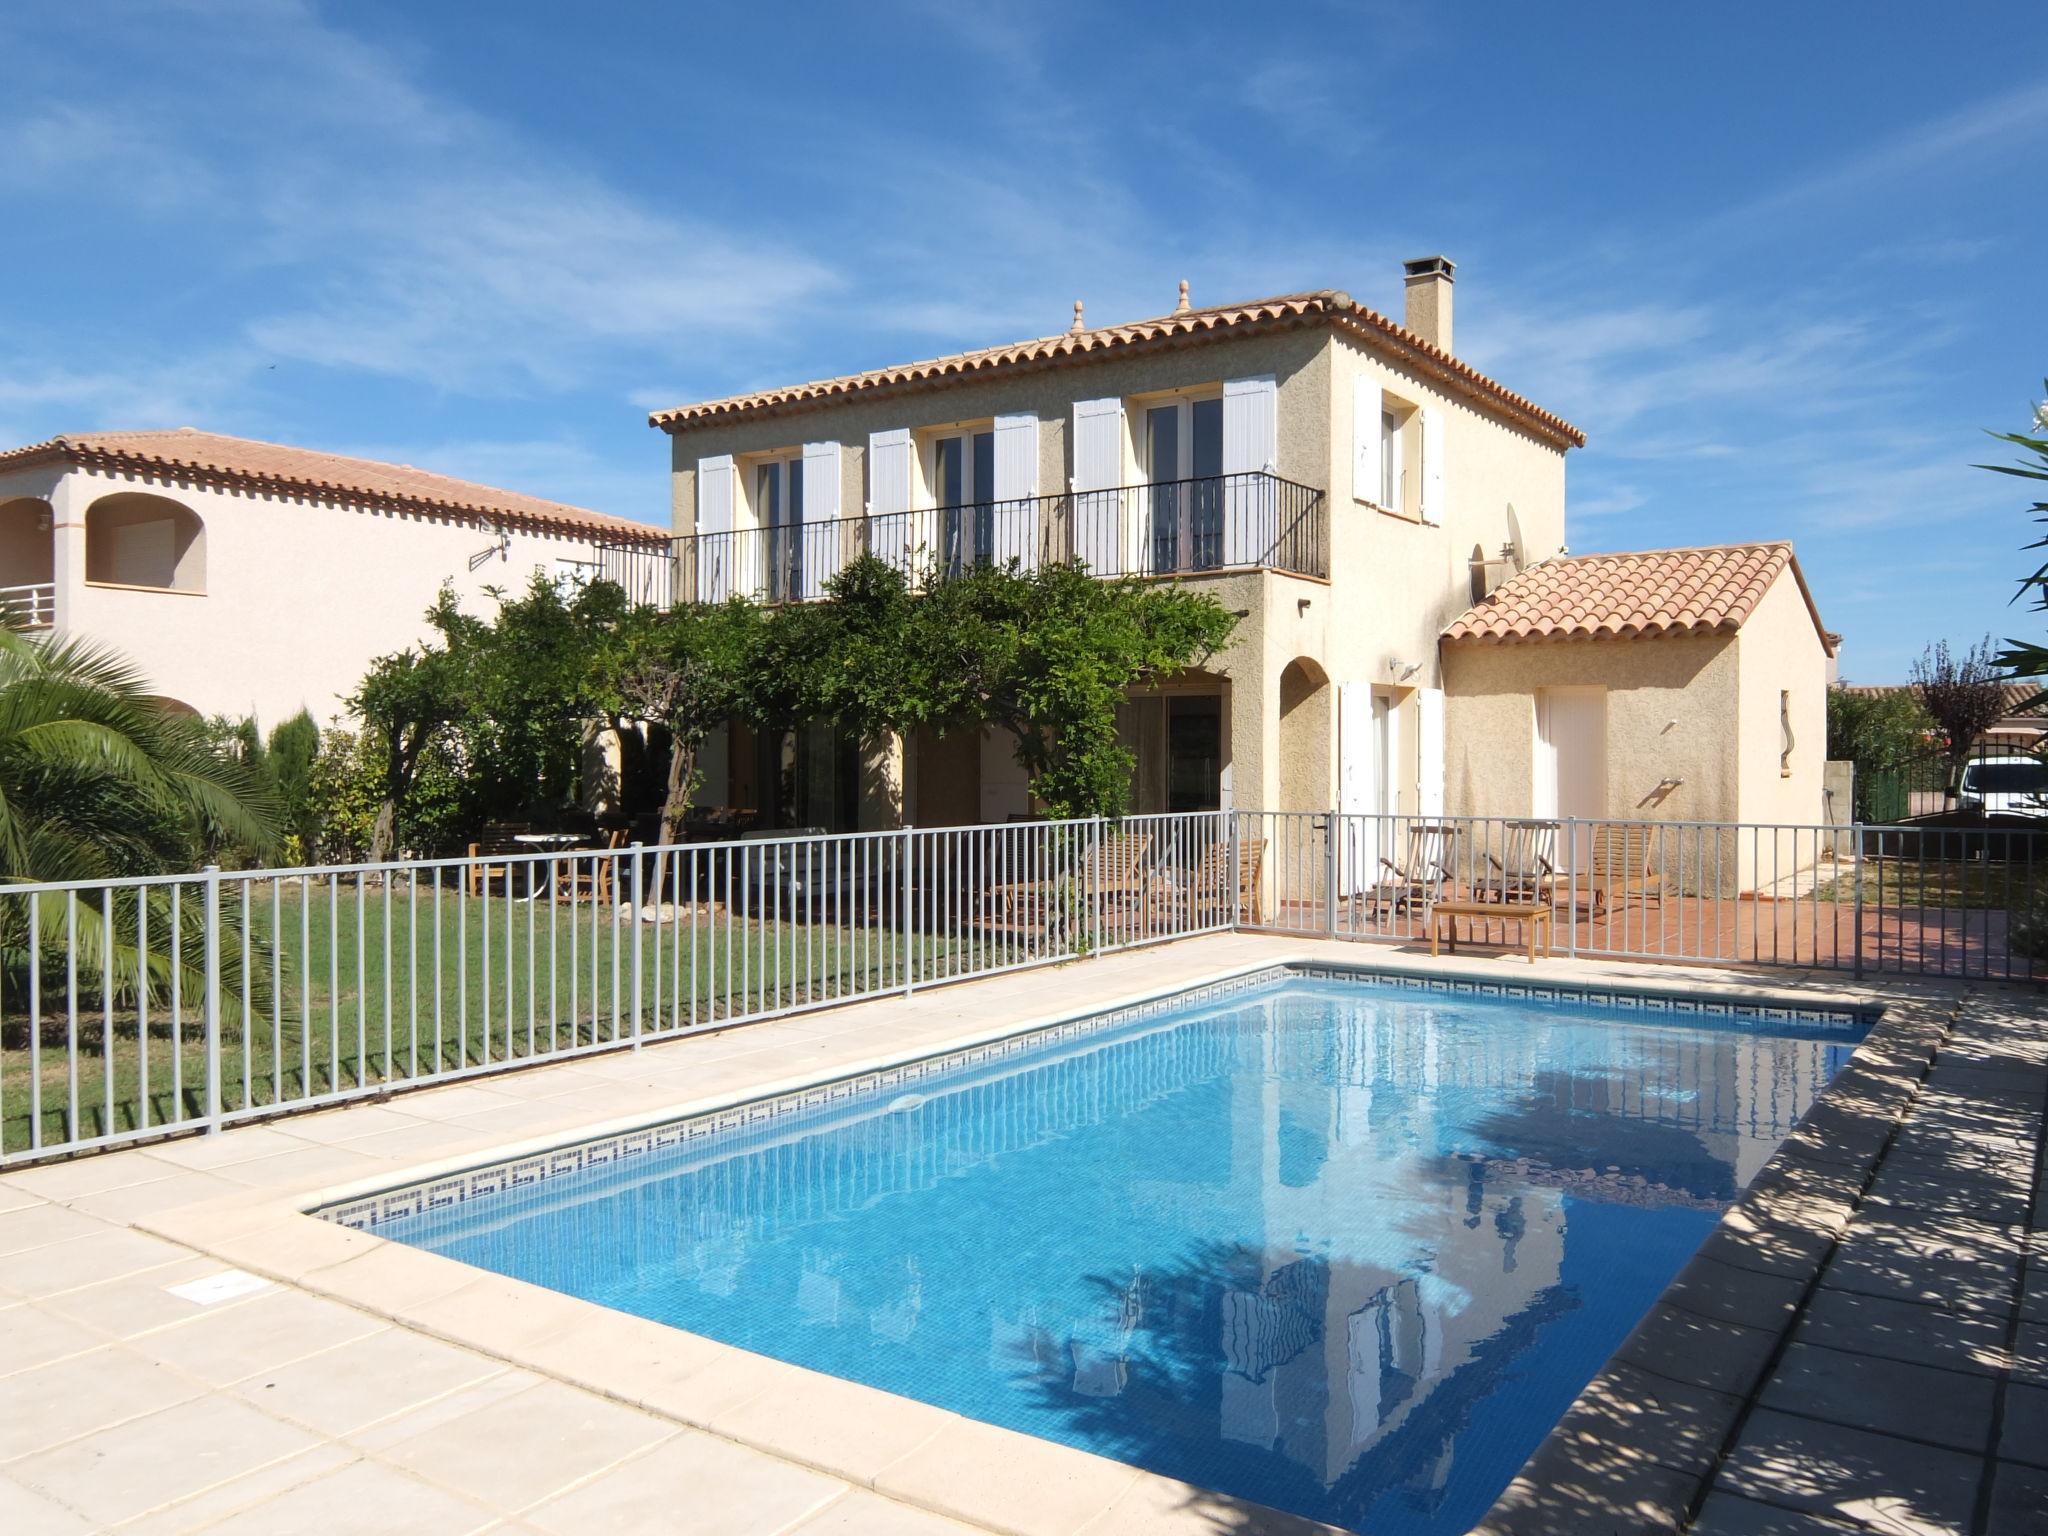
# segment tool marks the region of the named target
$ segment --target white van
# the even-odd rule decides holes
[[[1960,808],[1995,815],[2019,816],[2048,819],[2048,762],[2021,755],[1978,759],[1965,766],[1959,786]]]

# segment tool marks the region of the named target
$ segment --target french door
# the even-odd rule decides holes
[[[792,601],[803,594],[803,459],[799,456],[758,465],[755,486],[755,511],[760,528],[765,564],[761,586],[770,602]]]
[[[932,488],[938,512],[940,555],[946,574],[957,575],[977,563],[994,557],[994,432],[990,430],[951,434],[937,438],[933,443]]]
[[[1160,572],[1214,569],[1223,563],[1223,402],[1220,394],[1154,405],[1146,410],[1144,427],[1150,570]]]

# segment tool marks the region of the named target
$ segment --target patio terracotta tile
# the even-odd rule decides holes
[[[448,1420],[379,1452],[380,1458],[472,1498],[489,1502],[505,1512],[516,1512],[581,1483],[600,1471],[679,1432],[671,1423],[553,1381],[545,1380],[498,1402]]]
[[[193,1533],[211,1531],[222,1521],[296,1486],[329,1473],[359,1458],[355,1449],[335,1442],[322,1442],[173,1502],[118,1528],[121,1536],[189,1536]]]
[[[200,1383],[121,1348],[112,1346],[0,1378],[0,1463],[202,1396],[204,1389]]]
[[[1796,1343],[1791,1345],[1757,1400],[1761,1405],[1874,1432],[1932,1441],[1963,1452],[1982,1452],[1989,1443],[1996,1385],[1988,1376]]]
[[[0,1474],[0,1529],[13,1533],[28,1533],[32,1536],[91,1536],[96,1527],[86,1517],[27,1487],[4,1474]]]
[[[504,1371],[503,1363],[394,1327],[249,1376],[235,1387],[238,1394],[267,1413],[331,1435],[345,1435],[416,1409]]]
[[[137,1353],[220,1387],[387,1328],[386,1322],[333,1302],[290,1289],[274,1288],[242,1302],[209,1309],[186,1321],[139,1336],[128,1345]]]
[[[1891,1360],[1993,1376],[2006,1364],[2004,1321],[1992,1315],[1954,1312],[1914,1303],[1825,1288],[1814,1292],[1792,1336],[1796,1345],[1815,1345]]]
[[[103,1346],[108,1336],[34,1303],[11,1310],[0,1324],[0,1378]]]
[[[863,1489],[852,1489],[791,1529],[790,1536],[977,1536],[982,1528],[968,1526],[935,1514],[907,1506]]]
[[[758,1536],[787,1530],[846,1491],[843,1482],[706,1434],[686,1430],[674,1438],[525,1513],[527,1523],[558,1536],[585,1536],[597,1530],[627,1536],[663,1536],[685,1528],[693,1536]]]
[[[1908,1536],[1968,1529],[1982,1469],[1981,1457],[1862,1430],[1761,1410],[1754,1412],[1715,1486],[1755,1499]]]
[[[230,1398],[209,1394],[21,1459],[8,1468],[14,1477],[107,1525],[130,1519],[320,1444],[318,1438]]]
[[[1138,1476],[1137,1468],[1080,1454],[1025,1435],[961,1419],[876,1476],[877,1492],[1016,1536],[1073,1536],[1124,1496]]]
[[[110,1231],[110,1224],[36,1196],[34,1202],[0,1213],[0,1261],[10,1256],[50,1245]],[[10,1266],[0,1262],[0,1283],[4,1283]]]
[[[210,1528],[224,1536],[465,1536],[491,1528],[497,1520],[497,1512],[377,1462],[360,1460],[257,1504]]]

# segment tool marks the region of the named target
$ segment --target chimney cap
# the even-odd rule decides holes
[[[1445,255],[1437,254],[1407,260],[1403,263],[1405,276],[1410,280],[1427,277],[1440,277],[1447,281],[1454,281],[1455,263]]]

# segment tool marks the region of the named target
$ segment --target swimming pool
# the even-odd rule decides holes
[[[471,1264],[1258,1502],[1373,1533],[1459,1533],[1477,1519],[1854,1049],[1862,1021],[1629,995],[1504,995],[1325,976],[1264,977],[951,1059],[381,1197],[329,1214]]]

